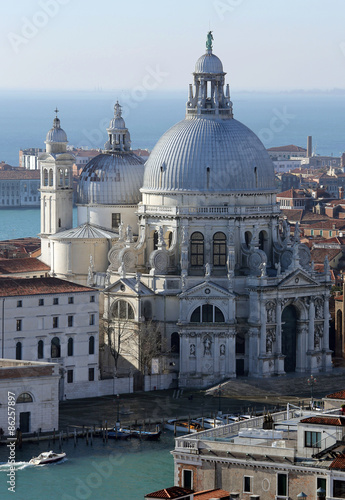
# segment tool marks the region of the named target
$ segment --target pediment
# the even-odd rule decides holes
[[[235,297],[235,294],[220,286],[216,284],[211,281],[205,281],[186,290],[180,294],[180,297],[189,299],[194,298],[198,298],[198,299],[207,297],[210,298],[226,298]]]
[[[307,286],[320,286],[320,284],[312,278],[307,273],[300,269],[294,271],[290,274],[282,279],[282,281],[278,284],[278,288],[287,288]]]
[[[122,293],[125,297],[126,295],[139,296],[150,296],[154,295],[154,292],[141,282],[139,283],[139,287],[137,287],[137,283],[135,278],[122,278],[108,286],[104,291],[113,294],[117,294],[120,296]]]

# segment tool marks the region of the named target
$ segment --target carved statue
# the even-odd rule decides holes
[[[206,262],[205,269],[205,275],[206,277],[210,277],[211,275],[211,264],[207,263]]]
[[[118,230],[119,236],[119,241],[122,241],[124,238],[124,226],[123,221],[122,221],[119,226]]]
[[[259,267],[261,272],[261,277],[265,277],[266,275],[266,268],[267,264],[264,262],[262,262]]]
[[[326,276],[328,276],[330,272],[330,268],[328,256],[326,255],[324,262],[324,272]]]
[[[190,344],[190,356],[195,356],[196,352],[195,344]]]
[[[207,50],[212,50],[212,43],[214,39],[212,33],[212,31],[209,31],[207,35],[207,37],[206,46]]]
[[[280,260],[276,265],[275,263],[275,267],[277,271],[277,275],[278,277],[281,273],[281,267]]]
[[[222,344],[220,346],[220,356],[224,356],[225,354],[225,346],[226,345]]]
[[[94,269],[93,256],[90,254],[90,268],[92,271],[93,273]]]
[[[126,241],[128,242],[132,242],[133,240],[133,238],[132,229],[130,225],[127,225],[126,232]]]
[[[204,355],[211,355],[211,349],[212,343],[210,338],[206,336],[203,342],[204,346]]]
[[[298,243],[300,242],[300,229],[298,221],[295,226],[294,237],[294,241]]]

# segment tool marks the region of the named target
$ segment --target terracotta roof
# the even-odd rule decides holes
[[[281,151],[296,152],[304,152],[308,151],[304,148],[294,145],[286,145],[288,146],[272,147],[266,150],[268,151],[277,152]]]
[[[213,499],[228,500],[230,497],[230,492],[220,489],[214,489],[210,490],[206,490],[194,493],[194,500],[209,500]]]
[[[278,199],[279,198],[285,198],[298,199],[302,199],[311,198],[307,196],[306,195],[303,191],[291,188],[291,189],[288,190],[280,193],[276,195]]]
[[[10,259],[0,258],[0,274],[5,274],[22,272],[45,271],[49,271],[50,267],[36,258],[16,258]]]
[[[342,250],[340,249],[318,248],[313,248],[311,251],[311,257],[314,262],[323,264],[324,261],[327,255],[327,257],[330,262],[340,254],[342,254]]]
[[[344,389],[337,391],[326,396],[326,398],[331,399],[341,399],[345,400],[345,389]],[[339,296],[335,297],[338,298]]]
[[[329,466],[330,469],[345,469],[345,454],[341,454],[333,460],[331,464]]]
[[[164,489],[145,495],[145,498],[149,498],[170,499],[175,499],[184,496],[189,495],[193,493],[193,490],[192,490],[185,488],[175,486]]]
[[[300,422],[303,423],[307,423],[319,425],[341,426],[345,426],[345,417],[329,417],[323,416],[325,417],[314,416],[316,417],[309,417],[301,420]]]
[[[0,170],[0,180],[32,180],[32,179],[36,180],[40,179],[40,171],[38,170],[28,170],[20,171],[12,170],[4,171]]]
[[[13,278],[5,277],[0,279],[0,296],[4,297],[17,296],[33,295],[50,294],[65,293],[86,292],[94,289],[56,278],[51,277],[39,278]]]
[[[338,295],[333,298],[338,301],[343,301],[344,296],[342,295]],[[345,391],[343,391],[344,397],[345,400]],[[327,396],[325,397],[329,397],[331,396]],[[341,399],[343,398],[338,398]]]
[[[287,218],[289,222],[300,222],[302,219],[303,213],[303,209],[281,209],[282,214]]]
[[[307,223],[307,227],[314,228],[312,229],[331,230],[338,230],[345,229],[345,220],[334,219],[332,218],[328,218],[328,220],[318,220],[314,222],[310,222],[305,220],[302,220],[302,224],[303,222]]]
[[[321,214],[317,214],[309,211],[305,211],[302,216],[302,222],[307,222],[311,221],[314,222],[319,221],[326,220],[328,221],[329,219],[330,218],[325,215]]]

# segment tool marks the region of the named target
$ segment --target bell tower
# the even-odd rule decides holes
[[[58,109],[55,110],[56,115],[53,122],[53,126],[48,132],[46,138],[46,152],[41,154],[39,158],[40,164],[41,220],[41,260],[51,266],[51,252],[49,236],[73,227],[73,165],[75,162],[75,157],[67,151],[67,135],[60,125],[60,120],[57,115]]]

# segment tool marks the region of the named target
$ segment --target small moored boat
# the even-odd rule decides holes
[[[33,457],[29,462],[29,464],[36,465],[41,465],[53,463],[57,462],[61,460],[66,457],[66,453],[62,452],[63,453],[56,453],[52,451],[47,451],[49,452],[43,452],[39,455],[37,457]]]

